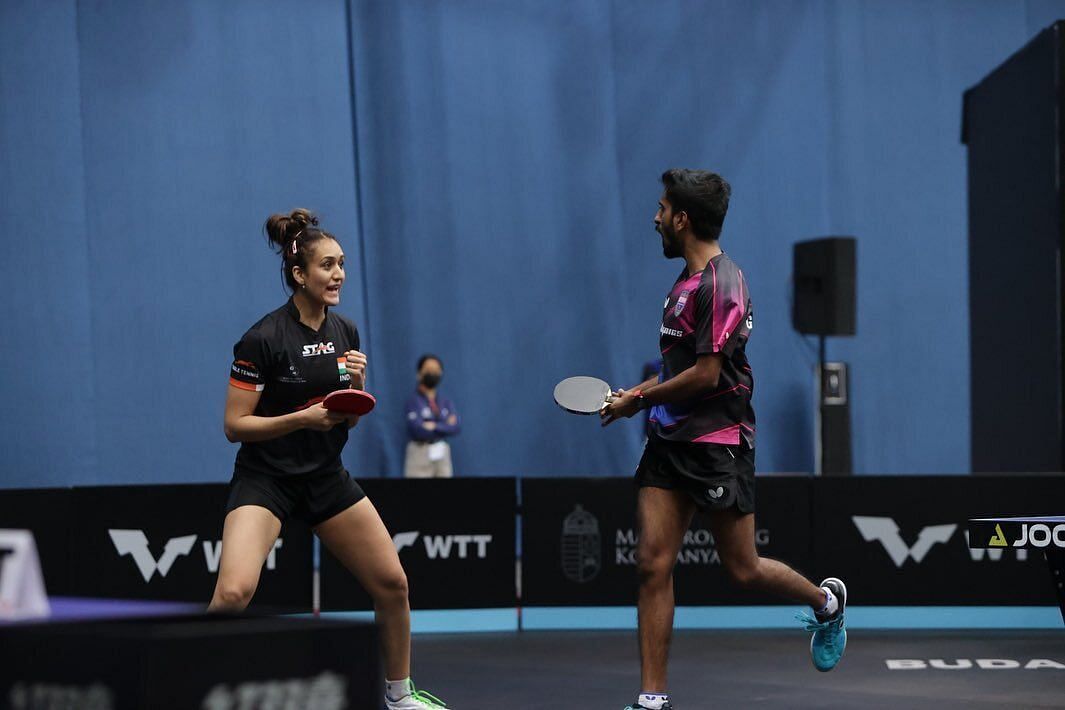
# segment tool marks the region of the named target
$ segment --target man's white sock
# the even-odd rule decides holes
[[[638,698],[638,704],[649,710],[660,710],[669,699],[668,694],[662,693],[646,693],[642,692]]]
[[[833,594],[831,590],[826,587],[819,588],[826,594],[826,600],[824,606],[820,609],[815,609],[815,615],[823,619],[830,617],[835,614],[839,607],[839,603],[837,597]]]

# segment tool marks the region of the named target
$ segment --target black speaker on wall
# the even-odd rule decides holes
[[[1065,124],[1065,85],[1065,22],[1058,22],[1047,28],[963,95],[963,139],[968,151],[971,461],[973,472],[1049,472],[1065,470],[1065,287],[1061,278],[1065,271]]]
[[[814,335],[854,335],[856,328],[856,240],[852,237],[839,236],[805,241],[794,244],[793,259],[793,304],[792,315],[793,327],[800,333]]]

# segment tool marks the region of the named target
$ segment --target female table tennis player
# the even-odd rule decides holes
[[[381,637],[386,676],[385,698],[388,710],[421,710],[446,707],[439,699],[415,689],[410,679],[410,619],[407,580],[391,538],[371,501],[342,466],[341,452],[359,418],[330,411],[319,400],[329,392],[348,387],[360,389],[364,386],[367,360],[359,350],[359,334],[354,324],[329,308],[338,304],[344,279],[344,253],[335,236],[319,228],[317,217],[300,208],[287,215],[271,215],[264,227],[268,238],[281,254],[284,279],[293,294],[286,304],[256,322],[235,346],[224,417],[225,434],[230,441],[242,443],[237,455],[224,524],[221,561],[210,610],[242,610],[256,591],[262,566],[288,516],[306,521],[332,553],[356,576],[373,600]]]

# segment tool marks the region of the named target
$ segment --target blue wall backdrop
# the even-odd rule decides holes
[[[370,360],[370,387],[382,405],[354,431],[344,459],[357,476],[399,475],[404,442],[402,404],[413,386],[415,359],[426,350],[445,359],[445,388],[465,416],[454,458],[459,475],[626,475],[635,465],[642,441],[636,422],[601,431],[595,421],[565,416],[550,401],[553,382],[570,374],[598,374],[626,387],[637,381],[642,362],[654,356],[660,303],[682,264],[663,260],[652,222],[662,169],[677,165],[715,169],[734,184],[722,245],[746,271],[757,311],[749,352],[755,371],[761,471],[803,471],[812,468],[812,343],[790,330],[789,281],[792,242],[831,233],[859,237],[859,335],[831,341],[829,355],[852,364],[855,466],[860,473],[967,472],[969,431],[965,151],[960,143],[961,93],[1065,11],[1061,1],[680,2],[362,2],[355,0],[8,2],[0,3],[0,207],[6,250],[0,269],[8,293],[0,367],[3,487],[226,480],[235,451],[221,434],[221,417],[232,345],[253,321],[285,300],[277,264],[260,231],[269,213],[309,206],[340,236],[350,264],[340,310],[359,324]]]

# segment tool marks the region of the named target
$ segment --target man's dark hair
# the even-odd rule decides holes
[[[700,170],[673,168],[664,172],[661,177],[667,198],[674,213],[683,212],[687,214],[693,232],[701,239],[711,241],[719,238],[728,207],[731,190],[729,183],[718,174]]]
[[[439,357],[431,353],[427,353],[422,355],[419,359],[417,363],[416,371],[420,371],[425,362],[429,360],[436,360],[440,365],[442,371],[443,365],[442,361]]]

